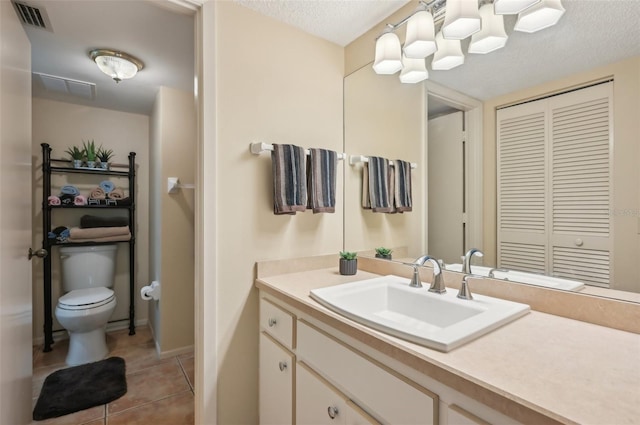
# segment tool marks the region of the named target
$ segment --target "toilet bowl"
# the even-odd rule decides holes
[[[65,294],[59,298],[55,311],[55,315],[58,321],[68,332],[70,340],[66,363],[71,366],[97,361],[106,357],[108,353],[105,332],[106,324],[116,308],[116,297],[112,289],[115,269],[115,257],[117,246],[113,245],[102,245],[98,246],[72,247],[62,247],[60,251],[63,290]]]

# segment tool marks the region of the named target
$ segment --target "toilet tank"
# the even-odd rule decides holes
[[[60,252],[62,285],[63,291],[68,292],[72,290],[96,287],[105,287],[109,288],[113,287],[114,281],[117,245],[99,245],[96,246],[61,247]]]

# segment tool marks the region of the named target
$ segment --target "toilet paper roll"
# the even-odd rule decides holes
[[[159,282],[154,281],[149,285],[145,286],[141,288],[140,292],[142,300],[159,300],[161,292]]]

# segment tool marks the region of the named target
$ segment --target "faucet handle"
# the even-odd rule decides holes
[[[468,300],[473,300],[473,297],[471,292],[469,288],[468,279],[471,278],[476,278],[481,279],[484,277],[479,275],[468,274],[464,276],[463,277],[461,287],[457,296],[458,298]]]
[[[493,268],[489,271],[488,276],[490,278],[495,278],[495,276],[494,272],[499,272],[508,273],[509,271],[508,269],[504,268]],[[507,280],[509,279],[504,279]]]

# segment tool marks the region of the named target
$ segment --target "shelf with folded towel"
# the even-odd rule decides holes
[[[351,155],[349,161],[350,165],[354,165],[358,163],[369,162],[369,157],[361,155]],[[412,169],[416,169],[417,168],[417,164],[415,163],[411,163],[411,167]],[[389,166],[394,166],[394,162],[393,161],[389,161]]]
[[[50,167],[49,170],[53,173],[68,173],[85,174],[89,174],[108,175],[115,176],[128,177],[129,173],[126,171],[119,171],[108,169],[101,169],[97,168],[93,169],[80,168],[66,167]]]
[[[274,149],[272,144],[261,142],[255,143],[250,143],[250,152],[255,155],[259,155],[264,152],[274,151]],[[347,155],[346,153],[337,153],[338,160],[342,160],[346,159]],[[309,150],[305,148],[305,153],[309,156]]]
[[[131,239],[118,241],[106,241],[102,242],[98,241],[76,242],[62,242],[52,241],[48,244],[51,246],[89,246],[106,245],[120,243],[126,243],[135,242],[133,236]]]
[[[81,205],[76,205],[70,204],[72,205],[47,205],[47,208],[52,209],[79,209],[84,208],[84,209],[88,208],[103,209],[127,209],[132,207],[132,204],[110,205],[87,205],[89,204]]]

